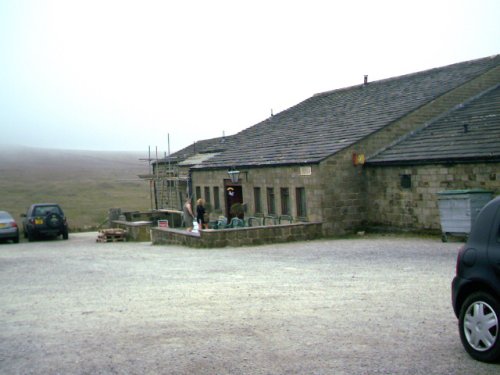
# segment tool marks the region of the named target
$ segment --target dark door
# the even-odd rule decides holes
[[[232,218],[236,216],[243,218],[243,202],[242,187],[238,185],[226,185],[225,189],[226,203],[226,211],[229,222]],[[237,214],[231,212],[232,207],[237,209]]]

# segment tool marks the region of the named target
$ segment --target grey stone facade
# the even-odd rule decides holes
[[[241,168],[239,181],[235,185],[230,181],[227,169],[217,170],[197,171],[193,172],[193,190],[195,194],[195,199],[200,198],[196,194],[196,190],[201,191],[201,198],[206,199],[205,188],[209,188],[211,195],[208,200],[211,207],[210,217],[212,221],[221,215],[227,216],[229,208],[226,203],[226,189],[230,186],[240,186],[242,190],[242,200],[246,207],[245,217],[260,215],[271,215],[280,216],[286,214],[291,216],[297,221],[304,220],[297,213],[297,188],[304,188],[306,195],[307,221],[316,221],[321,220],[322,195],[321,190],[322,178],[318,165],[305,166],[293,166],[277,168]],[[289,213],[285,213],[281,210],[283,206],[281,188],[287,188],[289,193],[288,198]],[[274,202],[275,212],[269,212],[268,208],[267,193],[267,188],[272,188],[274,193]],[[261,211],[256,210],[256,202],[254,194],[255,188],[261,188]],[[220,209],[213,208],[215,186],[219,189]]]
[[[469,164],[448,165],[444,164],[437,165],[370,167],[366,172],[368,202],[367,206],[367,226],[376,227],[401,228],[419,231],[423,230],[440,231],[440,219],[438,205],[438,192],[449,190],[474,189],[482,189],[494,192],[493,196],[500,195],[500,163],[473,163]],[[403,175],[410,176],[411,187],[401,187],[401,180]]]

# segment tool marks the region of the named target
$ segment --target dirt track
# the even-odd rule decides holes
[[[450,282],[454,272],[457,243],[385,237],[350,240],[323,240],[301,243],[232,249],[196,250],[179,247],[158,247],[145,243],[95,243],[96,233],[70,235],[70,240],[0,245],[0,373],[9,374],[499,374],[500,366],[483,364],[470,359],[462,349],[450,303]]]

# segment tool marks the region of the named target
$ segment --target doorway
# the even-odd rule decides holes
[[[226,214],[229,222],[233,217],[238,217],[243,219],[244,215],[243,208],[243,200],[242,187],[239,185],[225,185],[226,209]],[[237,213],[233,213],[230,208],[236,204],[240,204],[242,208],[237,210]],[[235,206],[236,209],[239,206]]]

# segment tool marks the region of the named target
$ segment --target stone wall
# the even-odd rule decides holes
[[[322,232],[321,227],[321,223],[299,223],[295,224],[287,224],[277,225],[214,230],[204,230],[197,233],[193,233],[182,230],[159,228],[151,228],[151,240],[154,245],[181,245],[196,248],[217,248],[229,246],[235,247],[287,242],[311,240],[321,238]]]
[[[475,163],[473,164],[445,165],[441,164],[408,167],[402,166],[373,166],[367,168],[366,173],[369,183],[367,187],[367,195],[369,202],[367,206],[367,220],[366,225],[370,227],[394,227],[420,231],[440,231],[440,219],[438,205],[438,192],[448,190],[473,189],[481,189],[493,191],[493,196],[500,195],[500,163]],[[411,179],[411,188],[405,188],[401,187],[401,175],[409,175]]]
[[[365,217],[364,182],[363,170],[361,166],[354,166],[352,159],[353,148],[350,148],[322,162],[320,166],[321,174],[324,178],[322,182],[321,190],[321,207],[320,205],[321,218],[324,223],[324,236],[351,233],[359,229]]]
[[[112,228],[117,228],[124,229],[126,232],[125,237],[127,241],[132,242],[146,242],[150,241],[150,229],[153,222],[147,221],[130,222],[128,221],[112,221]]]
[[[298,217],[296,203],[296,188],[301,187],[305,188],[307,207],[307,221],[321,221],[321,204],[322,194],[320,190],[322,178],[317,165],[309,165],[304,167],[308,173],[304,173],[304,168],[299,166],[256,168],[241,168],[239,182],[235,185],[242,186],[243,201],[246,205],[245,217],[255,216],[256,212],[254,194],[254,187],[261,187],[261,200],[262,214],[268,215],[266,189],[274,188],[276,215],[282,215],[280,189],[289,188],[289,199],[290,215],[298,221],[304,220]],[[222,208],[210,211],[210,219],[215,220],[221,215],[225,216],[227,212],[225,193],[225,184],[234,185],[228,178],[227,169],[219,170],[197,171],[193,172],[193,192],[197,192],[195,188],[199,186],[204,199],[204,187],[209,187],[211,193],[210,202],[214,203],[214,187],[219,187],[219,200]]]

